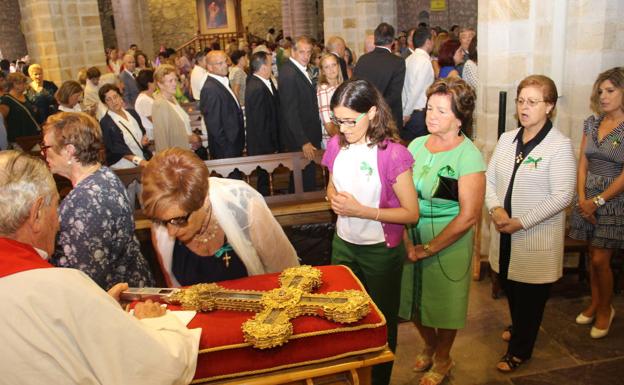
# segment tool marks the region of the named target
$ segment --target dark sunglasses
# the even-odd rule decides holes
[[[188,224],[188,220],[192,213],[192,212],[182,216],[176,217],[164,220],[153,218],[151,220],[153,224],[164,226],[171,225],[177,227],[183,227],[187,225]]]

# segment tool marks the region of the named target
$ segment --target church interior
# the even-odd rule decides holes
[[[110,51],[118,51],[122,54],[135,46],[152,65],[170,63],[178,70],[178,101],[190,118],[190,125],[207,154],[204,160],[210,175],[240,179],[259,190],[264,180],[268,185],[262,205],[275,217],[303,265],[321,266],[325,278],[340,275],[330,268],[337,245],[336,239],[345,223],[333,200],[338,184],[333,181],[339,173],[329,169],[322,151],[308,157],[305,146],[283,151],[251,153],[249,140],[243,157],[215,156],[205,106],[190,89],[195,58],[214,58],[217,51],[226,51],[232,68],[238,66],[229,58],[238,50],[248,57],[245,76],[252,77],[253,57],[258,46],[279,59],[271,77],[282,97],[287,92],[276,73],[281,53],[288,50],[292,62],[301,46],[300,36],[310,36],[312,63],[327,54],[330,37],[339,36],[350,53],[351,63],[347,63],[349,76],[358,77],[358,62],[372,51],[366,46],[368,35],[377,39],[378,26],[385,22],[394,28],[394,45],[387,49],[404,62],[416,52],[416,47],[406,42],[419,27],[446,33],[459,43],[462,31],[472,31],[479,41],[473,45],[478,54],[478,82],[474,88],[469,132],[459,127],[481,155],[484,186],[502,174],[491,172],[489,162],[508,155],[499,148],[501,135],[523,125],[522,108],[546,108],[549,130],[555,130],[574,154],[574,177],[565,181],[573,185],[580,156],[585,162],[584,167],[595,171],[585,158],[587,119],[596,111],[592,106],[597,77],[611,68],[624,73],[624,2],[619,0],[506,0],[502,1],[472,0],[4,0],[0,6],[0,58],[11,63],[11,72],[19,72],[25,64],[41,64],[44,78],[59,87],[67,81],[78,80],[81,73],[88,78],[90,67],[96,67],[102,75],[115,72],[115,61],[109,62]],[[419,369],[418,360],[433,357],[422,336],[422,325],[403,318],[399,318],[395,352],[385,349],[385,355],[394,359],[391,376],[386,382],[355,366],[387,365],[388,358],[369,358],[363,347],[357,358],[364,357],[356,364],[341,356],[334,364],[348,369],[323,372],[325,365],[309,357],[310,365],[316,365],[307,379],[300,375],[307,368],[285,365],[274,371],[210,377],[208,384],[375,384],[532,385],[565,384],[575,385],[624,384],[624,238],[617,245],[601,249],[613,251],[606,263],[610,278],[611,313],[605,338],[590,338],[591,321],[579,323],[579,317],[589,318],[590,314],[578,313],[591,304],[595,288],[592,254],[597,245],[589,241],[569,237],[575,210],[582,211],[575,195],[578,188],[575,183],[565,207],[548,215],[543,222],[550,224],[562,217],[561,233],[538,224],[534,229],[545,243],[554,238],[560,237],[562,253],[557,266],[563,274],[549,281],[541,323],[537,321],[537,336],[532,354],[516,363],[506,352],[510,337],[501,338],[512,321],[506,293],[509,286],[501,285],[496,270],[503,271],[503,225],[499,228],[496,210],[511,207],[514,178],[522,178],[522,167],[532,166],[536,171],[550,166],[553,174],[567,172],[564,156],[547,161],[547,150],[542,161],[520,154],[520,159],[511,160],[517,153],[509,155],[509,167],[514,167],[510,190],[504,189],[499,204],[489,207],[500,191],[490,192],[489,185],[473,195],[483,196],[478,214],[464,235],[470,248],[466,270],[465,327],[448,327],[457,330],[447,367],[439,378],[422,379],[438,365],[431,362]],[[139,189],[130,208],[134,211],[133,231],[140,244],[140,252],[148,262],[156,287],[172,287],[170,272],[163,272],[161,250],[156,244],[154,213],[139,212],[151,190],[143,175],[143,193]],[[554,100],[522,96],[523,79],[535,74],[545,75],[556,87]],[[126,158],[131,167],[115,173],[126,187],[141,184],[141,173],[154,160]],[[286,345],[257,352],[245,353],[248,360],[273,360],[272,351],[293,352],[299,347],[305,350],[323,349],[323,345],[307,345],[298,338],[293,338]],[[36,156],[56,147],[47,140],[48,130],[36,134],[36,139],[8,140],[9,146],[15,143]],[[624,120],[602,139],[611,152],[623,157],[615,161],[618,172],[622,171],[624,155],[618,147],[624,136]],[[172,210],[169,216],[158,219],[171,234],[171,225],[181,218],[191,224],[192,212]],[[231,355],[204,347],[212,356],[202,356],[201,365],[229,366],[216,362]],[[338,109],[333,109],[330,120],[342,131],[343,125],[357,127],[359,117],[355,115],[337,120]],[[54,173],[61,197],[65,197],[76,183]],[[315,173],[316,191],[307,190],[305,167],[312,159]],[[605,204],[600,194],[585,197],[598,213]],[[619,190],[606,197],[624,203],[624,181],[618,178]],[[528,275],[546,274],[539,263],[523,265]],[[491,267],[493,242],[501,256],[501,266]],[[239,112],[252,108],[243,94],[236,102]],[[509,237],[511,259],[517,251],[517,240],[511,231]],[[107,94],[100,93],[98,105],[111,109]],[[605,225],[612,229],[624,227],[621,217],[617,218]],[[163,89],[159,80],[167,77],[155,69],[152,82]],[[360,287],[340,282],[330,290],[345,290]],[[382,242],[388,241],[388,231],[384,223],[379,227]],[[381,204],[367,218],[379,223]],[[427,251],[436,244],[423,241],[424,255],[434,259]],[[328,345],[341,344],[340,337],[325,337]],[[428,104],[412,110],[428,113],[434,108]],[[420,203],[420,217],[427,216],[430,208]],[[213,201],[206,222],[201,227],[203,232],[213,216]],[[358,339],[374,338],[358,328]],[[620,106],[613,116],[624,119],[624,109]],[[271,288],[252,277],[261,291]],[[233,283],[228,289],[250,289],[244,285]],[[375,71],[391,73],[389,67],[380,66]],[[526,251],[541,256],[545,248]],[[324,154],[329,154],[329,141],[323,143]],[[621,99],[624,84],[615,84],[618,90]],[[513,261],[507,261],[509,273],[511,277]],[[538,190],[541,182],[535,176],[534,185]],[[201,90],[202,99],[208,94],[205,86]],[[152,170],[156,181],[161,170]],[[277,241],[264,234],[267,243]],[[383,310],[377,309],[379,318],[384,319]],[[463,204],[460,181],[459,205]],[[442,275],[447,274],[438,258]],[[520,193],[514,190],[514,199],[519,199]],[[501,370],[502,361],[510,370]],[[516,152],[516,141],[509,145]],[[231,238],[224,227],[226,241]],[[321,70],[318,82],[326,74]],[[411,69],[408,62],[406,80]],[[114,96],[122,96],[118,88]],[[210,235],[205,241],[212,242]]]

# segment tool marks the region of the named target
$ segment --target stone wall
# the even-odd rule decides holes
[[[268,31],[271,27],[275,29],[276,33],[282,28],[282,4],[281,0],[243,0],[241,6],[243,27],[249,27],[249,33],[261,38],[264,39]]]
[[[0,12],[0,50],[3,58],[10,60],[14,60],[25,56],[27,53],[26,41],[20,27],[20,19],[21,21],[20,9],[18,0],[4,0],[2,7],[2,12]]]
[[[290,36],[294,39],[298,36],[305,35],[316,38],[319,38],[319,12],[322,12],[318,7],[317,1],[309,0],[282,0],[282,21],[284,32],[284,36]]]
[[[154,45],[156,51],[163,43],[166,47],[177,48],[192,38],[197,34],[198,20],[196,1],[192,0],[149,0],[149,11],[151,22]]]
[[[44,77],[59,84],[63,81],[76,78],[77,72],[82,68],[93,66],[103,67],[105,62],[104,51],[98,4],[96,0],[50,0],[43,2],[35,0],[20,0],[20,7],[23,29],[31,58],[31,62],[41,64],[44,69]]]
[[[478,0],[446,0],[447,7],[445,11],[430,12],[430,0],[397,0],[398,26],[398,30],[407,30],[418,25],[422,21],[429,23],[432,26],[439,26],[445,29],[449,29],[452,25],[456,24],[462,26],[473,27],[476,31],[477,25],[477,6]],[[430,17],[428,19],[420,17],[422,12],[427,12]]]
[[[115,27],[115,33],[117,37],[118,47],[122,52],[129,49],[130,45],[137,44],[138,48],[149,55],[155,54],[152,32],[152,23],[149,13],[149,6],[146,0],[112,0],[112,5],[114,13]]]
[[[386,22],[394,26],[397,25],[397,0],[324,0],[324,31],[325,37],[329,37],[333,35],[338,35],[344,38],[347,44],[355,53],[359,57],[364,50],[364,43],[366,35],[371,34],[380,22]]]
[[[108,48],[111,47],[118,47],[117,38],[115,33],[114,22],[114,14],[112,4],[112,0],[98,0],[98,5],[100,16],[100,21],[102,32],[103,37],[104,47]]]

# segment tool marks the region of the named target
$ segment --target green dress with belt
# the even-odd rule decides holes
[[[400,316],[406,319],[414,319],[429,327],[451,329],[459,329],[464,327],[467,313],[470,278],[470,269],[473,246],[473,230],[471,229],[456,241],[433,256],[406,265],[403,270]],[[486,167],[480,152],[466,136],[458,146],[448,151],[432,153],[424,146],[430,135],[416,138],[407,148],[414,157],[413,176],[419,199],[420,220],[417,225],[408,227],[408,231],[415,244],[423,244],[429,242],[437,235],[459,214],[460,209],[458,201],[449,199],[433,197],[436,190],[443,190],[444,186],[440,187],[440,176],[456,180],[465,175],[485,171]]]

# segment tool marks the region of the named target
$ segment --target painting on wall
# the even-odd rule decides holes
[[[231,32],[236,30],[233,0],[197,0],[197,8],[200,26],[200,31],[203,33],[212,33]]]

